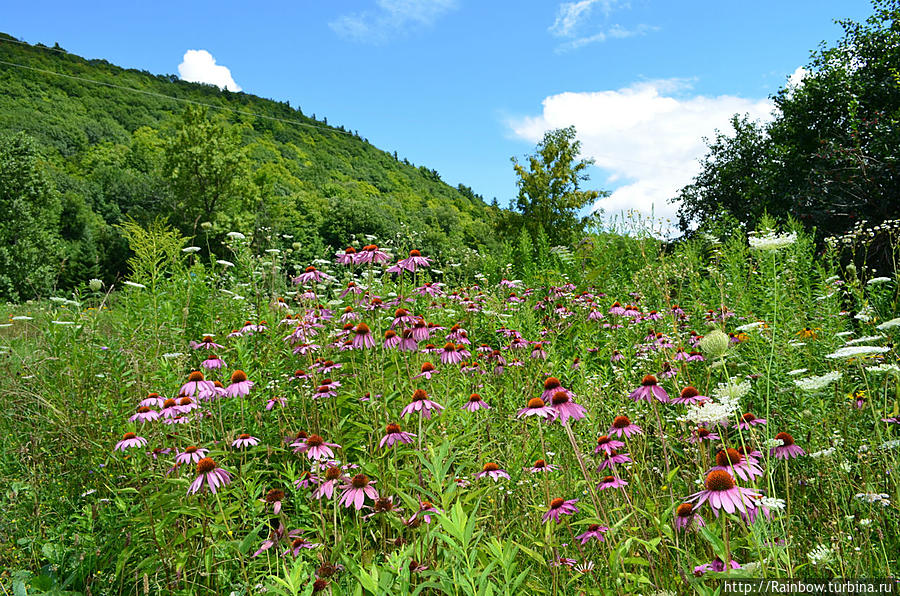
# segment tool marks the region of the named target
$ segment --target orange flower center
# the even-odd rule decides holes
[[[191,373],[190,374],[188,378],[188,382],[196,382],[203,381],[204,377],[203,373],[199,372],[200,371],[195,371]]]
[[[619,416],[614,419],[613,427],[617,429],[622,429],[626,428],[631,425],[630,419],[626,416]]]
[[[710,491],[726,491],[735,487],[734,481],[731,475],[727,471],[721,470],[713,470],[707,477],[705,483],[706,489]]]
[[[247,375],[241,370],[235,370],[231,376],[231,383],[238,383],[247,381]]]
[[[197,464],[197,473],[202,474],[210,472],[216,469],[217,466],[213,459],[208,457],[206,457],[199,460]]]
[[[369,479],[366,475],[362,474],[357,474],[352,478],[351,483],[353,487],[358,489],[366,487],[369,483]]]

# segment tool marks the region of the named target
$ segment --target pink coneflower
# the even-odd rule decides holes
[[[679,396],[671,399],[671,403],[680,404],[692,404],[702,402],[708,400],[707,396],[700,395],[699,391],[694,386],[687,386],[680,392]]]
[[[594,450],[594,455],[603,452],[609,454],[620,448],[625,447],[625,443],[618,440],[614,439],[607,435],[600,435],[597,440],[597,444]]]
[[[208,358],[201,362],[201,367],[210,370],[220,369],[225,367],[225,362],[220,358],[214,354],[210,354]]]
[[[387,349],[391,349],[397,347],[401,342],[401,338],[395,331],[391,330],[386,330],[384,336],[383,348]]]
[[[124,434],[123,438],[115,445],[114,450],[124,451],[129,448],[146,446],[147,442],[146,439],[138,436],[134,432],[129,432]]]
[[[129,421],[134,422],[139,422],[143,423],[159,419],[160,413],[146,406],[140,406],[136,409],[136,413],[129,418]]]
[[[337,392],[334,390],[332,385],[327,385],[323,384],[318,387],[312,396],[312,399],[330,398],[337,396]]]
[[[623,315],[625,312],[625,308],[623,308],[620,302],[616,301],[610,308],[608,312],[613,315]]]
[[[658,376],[662,378],[672,378],[677,376],[678,372],[679,371],[668,362],[662,362],[662,368]]]
[[[623,487],[629,484],[622,479],[615,476],[606,476],[598,483],[597,487],[599,490],[612,489]]]
[[[556,419],[560,420],[563,425],[571,418],[575,420],[579,420],[584,418],[586,414],[585,408],[571,400],[571,393],[560,389],[553,395],[550,407],[554,410]]]
[[[189,397],[185,396],[182,396],[177,399],[177,409],[181,414],[185,414],[191,412],[192,410],[199,409],[200,406]]]
[[[418,350],[418,343],[414,336],[413,330],[409,329],[404,329],[401,333],[398,348],[401,351],[406,351],[413,352]]]
[[[221,349],[225,347],[214,342],[212,336],[206,334],[200,342],[190,342],[191,347],[196,350],[199,349],[211,350],[216,349]]]
[[[254,446],[258,445],[259,441],[257,438],[245,433],[239,435],[237,439],[232,442],[232,447],[239,449],[243,449]]]
[[[341,363],[337,363],[331,360],[322,360],[318,363],[319,371],[323,374],[327,374],[335,370],[342,368],[343,365]],[[331,383],[337,383],[336,381]]]
[[[286,398],[279,396],[272,396],[267,399],[265,407],[265,411],[270,411],[277,405],[283,408],[286,406]]]
[[[659,385],[656,377],[652,375],[646,375],[643,379],[640,386],[628,396],[635,401],[646,401],[649,403],[654,399],[661,403],[667,403],[669,399],[667,392]]]
[[[416,435],[401,431],[400,426],[395,423],[387,424],[386,431],[386,435],[381,440],[379,444],[379,448],[392,448],[396,443],[405,444],[410,444]]]
[[[715,458],[716,464],[710,471],[715,470],[723,470],[731,473],[744,481],[752,481],[754,477],[762,476],[763,472],[754,461],[745,458],[735,449],[729,448],[718,451]]]
[[[334,279],[332,277],[318,270],[314,266],[310,266],[305,269],[304,273],[293,279],[293,284],[299,284],[320,283]]]
[[[402,509],[398,507],[394,500],[394,496],[385,497],[380,495],[374,502],[372,506],[367,508],[371,509],[371,513],[365,514],[362,518],[367,519],[377,515],[390,514],[401,516],[402,520]]]
[[[359,314],[355,312],[352,306],[347,306],[339,319],[339,322],[344,323],[348,323],[355,320],[359,320]]]
[[[525,467],[524,469],[529,472],[533,474],[538,473],[544,473],[554,471],[558,469],[557,465],[547,463],[544,459],[537,459],[531,467]]]
[[[351,344],[354,349],[365,349],[375,347],[375,342],[370,329],[365,323],[361,322],[354,328],[354,337]]]
[[[701,515],[697,513],[692,503],[683,503],[676,508],[675,525],[676,530],[687,530],[689,529],[696,530],[706,525]]]
[[[282,554],[286,557],[289,553],[294,557],[298,557],[302,549],[313,549],[321,546],[321,543],[313,543],[302,538],[302,531],[298,530],[292,530],[288,535],[288,537],[291,541],[290,546]]]
[[[190,396],[195,396],[201,399],[212,397],[215,393],[215,388],[212,382],[205,380],[204,375],[198,371],[193,371],[188,377],[188,381],[179,389],[179,394]]]
[[[440,359],[443,364],[457,364],[462,361],[463,357],[457,350],[455,345],[451,342],[447,342],[440,353]]]
[[[597,469],[598,473],[605,469],[609,469],[610,471],[614,471],[616,465],[632,462],[629,454],[625,453],[620,453],[613,449],[610,452],[602,451],[604,459],[599,465]]]
[[[716,517],[719,515],[719,510],[724,509],[728,514],[737,511],[744,513],[749,509],[755,507],[755,501],[760,495],[756,490],[737,487],[730,472],[723,470],[711,470],[707,476],[705,482],[705,489],[690,496],[686,501],[691,502],[697,502],[695,507],[699,507],[708,501]]]
[[[552,376],[545,379],[543,386],[544,388],[540,398],[549,404],[557,392],[562,391],[571,395],[571,392],[562,385],[558,378]]]
[[[160,410],[160,414],[164,419],[177,417],[183,413],[176,399],[169,398],[162,401],[162,409]]]
[[[421,378],[423,377],[430,380],[433,375],[439,374],[439,372],[435,369],[434,365],[429,362],[424,362],[421,367],[420,373],[411,377],[414,379]]]
[[[614,420],[608,432],[609,435],[615,435],[619,437],[625,436],[627,438],[637,434],[643,434],[641,427],[631,422],[627,416],[617,416]]]
[[[165,401],[165,398],[162,398],[159,394],[154,392],[155,393],[149,393],[146,398],[141,400],[138,405],[153,408],[157,408],[162,407]]]
[[[334,454],[331,448],[340,448],[340,445],[327,442],[319,435],[314,434],[302,441],[298,441],[290,446],[296,447],[295,452],[304,453],[309,460],[334,459]]]
[[[420,520],[427,524],[432,523],[432,514],[439,514],[443,512],[434,506],[430,501],[424,500],[426,501],[420,501],[420,505],[418,511],[412,515],[410,519],[405,523],[413,521],[413,520],[418,521]]]
[[[517,413],[517,418],[522,418],[532,416],[537,416],[544,419],[553,418],[556,414],[553,408],[545,404],[544,400],[538,396],[534,398],[530,399],[526,407],[521,409]]]
[[[694,568],[693,572],[695,576],[701,576],[708,572],[715,572],[720,573],[725,571],[725,565],[723,561],[717,557],[710,563],[701,565]],[[730,560],[730,569],[734,570],[741,569],[741,565],[736,560]]]
[[[765,425],[767,421],[762,418],[758,418],[753,414],[748,412],[742,415],[740,422],[733,427],[736,429],[745,430],[749,430],[752,426],[761,425]]]
[[[409,252],[408,257],[399,261],[397,265],[401,268],[414,273],[418,267],[428,267],[431,265],[431,261],[429,257],[423,257],[419,250],[414,249]]]
[[[293,481],[293,485],[298,489],[310,489],[320,484],[320,478],[309,470],[301,471],[300,477]]]
[[[561,523],[560,515],[575,515],[579,510],[575,505],[578,501],[578,499],[565,500],[561,498],[556,498],[551,501],[548,511],[542,516],[542,523],[547,523],[551,518],[557,523]]]
[[[613,352],[611,356],[610,361],[614,363],[619,361],[624,360],[624,356],[621,352],[617,350],[613,350]]]
[[[282,503],[285,498],[285,494],[283,490],[277,489],[270,489],[263,498],[259,499],[259,501],[265,504],[267,509],[269,505],[273,505],[273,514],[278,515],[282,508]]]
[[[253,387],[254,383],[248,380],[246,373],[241,370],[235,370],[231,376],[231,384],[226,389],[226,396],[231,397],[235,397],[249,394],[250,389]]]
[[[335,253],[335,260],[337,264],[343,265],[347,266],[355,264],[356,257],[357,251],[352,247],[347,247],[344,251]]]
[[[805,451],[802,448],[795,444],[793,437],[785,431],[777,434],[774,439],[782,441],[782,445],[775,447],[770,450],[770,456],[774,456],[779,459],[786,459],[795,458],[802,455],[805,455]]]
[[[365,498],[368,497],[373,500],[379,499],[379,495],[373,485],[375,483],[363,474],[356,474],[344,488],[344,491],[340,497],[339,504],[349,508],[352,506],[358,511],[362,509]]]
[[[694,444],[704,441],[712,441],[720,439],[719,435],[711,431],[704,427],[697,427],[691,434],[689,441]]]
[[[474,412],[480,409],[490,409],[490,407],[482,398],[478,393],[472,393],[462,408],[470,412]]]
[[[251,556],[255,558],[280,542],[285,538],[285,528],[282,522],[279,521],[279,527],[273,530],[270,530],[269,537],[261,543],[260,548]]]
[[[484,465],[482,471],[476,474],[474,478],[478,479],[487,476],[496,482],[501,478],[511,479],[510,478],[509,474],[504,470],[499,467],[496,463],[489,462]]]
[[[440,404],[429,399],[427,392],[421,389],[416,389],[413,395],[412,400],[401,412],[401,417],[405,417],[415,412],[419,412],[422,417],[427,420],[431,417],[433,411],[438,413],[444,409]]]
[[[205,458],[209,450],[204,448],[199,448],[195,446],[189,446],[182,452],[177,455],[175,460],[176,464],[181,464],[198,463],[201,459]]]
[[[337,487],[345,485],[350,479],[339,466],[333,465],[326,468],[323,482],[319,485],[313,495],[315,499],[327,498],[331,499]]]
[[[206,484],[211,493],[216,494],[218,488],[226,485],[230,483],[232,478],[230,474],[225,470],[218,467],[212,458],[204,457],[197,462],[197,477],[191,484],[188,490],[188,494],[195,494]]]
[[[582,545],[583,545],[592,540],[596,540],[601,542],[605,541],[604,534],[609,531],[608,527],[597,524],[592,524],[588,526],[587,531],[575,537],[575,539],[580,540]]]
[[[390,256],[385,252],[380,250],[378,246],[374,244],[370,244],[363,247],[356,257],[356,263],[359,264],[373,263],[374,264],[385,263],[390,260]]]

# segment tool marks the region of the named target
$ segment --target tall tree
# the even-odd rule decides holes
[[[524,218],[524,225],[535,238],[540,228],[544,230],[555,244],[568,244],[574,237],[582,232],[586,218],[579,217],[579,211],[602,196],[607,196],[607,192],[594,190],[582,190],[582,184],[589,180],[588,168],[594,161],[579,159],[581,144],[577,138],[575,126],[548,131],[536,148],[536,153],[527,157],[525,165],[521,163],[513,156],[512,160],[517,177],[518,192],[516,206]]]
[[[13,301],[47,294],[54,287],[59,266],[60,242],[58,231],[61,202],[34,141],[23,132],[13,136],[0,138],[0,211],[3,215],[0,219],[0,299]]]

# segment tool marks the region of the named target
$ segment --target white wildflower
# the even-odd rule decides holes
[[[179,352],[175,352],[171,353],[166,353],[162,355],[163,360],[164,359],[175,359],[183,356],[186,354]]]
[[[768,449],[773,449],[784,445],[784,441],[776,438],[766,439],[765,446]]]
[[[130,281],[124,281],[123,283],[128,286],[140,289],[146,289],[146,286],[142,284],[136,282]]]
[[[877,277],[870,279],[867,283],[867,285],[875,285],[887,283],[893,280],[889,277]]]
[[[182,249],[182,252],[185,253],[189,254],[199,252],[201,249],[201,247],[193,246],[189,246]]]
[[[242,240],[246,239],[246,236],[242,233],[234,231],[230,232],[229,231],[226,235],[227,237],[236,240]]]
[[[229,261],[220,259],[216,261],[216,263],[222,265],[227,268],[230,267],[234,267],[233,263]]]
[[[841,332],[835,333],[835,337],[845,337],[853,335],[853,331],[845,331]]]
[[[882,443],[880,447],[881,450],[894,449],[900,447],[900,439],[892,439],[894,440],[889,440]]]
[[[72,321],[64,321],[54,320],[50,322],[53,324],[67,326],[71,325],[75,325],[76,323]]]
[[[873,520],[869,519],[870,518],[867,518],[859,520],[858,524],[864,527],[867,527],[873,523]]]
[[[834,447],[831,447],[826,449],[814,452],[809,454],[811,458],[816,459],[824,458],[825,457],[829,457],[834,454],[836,450]]]
[[[772,497],[763,497],[761,500],[761,504],[765,507],[771,510],[777,510],[779,511],[785,509],[785,500],[783,499]]]
[[[763,325],[763,322],[753,322],[737,327],[736,331],[740,332],[744,332],[752,330],[757,328]]]
[[[800,368],[802,369],[796,369],[788,372],[787,374],[790,376],[796,376],[808,372],[808,369],[804,368]]]
[[[33,317],[22,315],[17,315],[19,316],[14,316],[9,320],[18,321],[29,321],[33,320]]]
[[[811,563],[815,565],[820,565],[827,564],[832,560],[833,554],[831,548],[820,544],[807,555]]]
[[[884,322],[875,327],[877,330],[882,331],[895,328],[900,327],[900,317],[897,317],[890,320]]]
[[[854,357],[885,353],[890,349],[886,347],[872,346],[848,346],[839,349],[832,353],[825,356],[826,358],[833,359],[851,358]]]
[[[854,316],[855,319],[865,322],[871,321],[875,313],[874,309],[869,305],[867,305],[861,309],[859,313]]]
[[[797,379],[793,381],[794,383],[800,390],[808,392],[815,392],[823,389],[842,378],[843,373],[839,371],[832,371],[823,375],[801,379]]]
[[[866,336],[847,341],[844,345],[855,345],[863,343],[877,341],[886,337],[882,335],[878,335],[876,336]]]
[[[760,235],[752,235],[748,238],[749,244],[751,249],[761,250],[766,251],[777,250],[790,245],[796,242],[796,233],[784,234],[777,234],[773,231],[768,232]]]

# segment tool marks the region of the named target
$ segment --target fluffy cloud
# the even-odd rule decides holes
[[[658,217],[673,218],[678,206],[667,202],[700,171],[698,160],[707,152],[703,137],[713,138],[716,129],[725,132],[730,130],[729,120],[735,114],[749,114],[752,119],[770,119],[773,105],[769,99],[750,99],[727,95],[713,97],[691,94],[690,82],[679,79],[669,79],[636,83],[620,89],[594,92],[568,92],[548,97],[544,100],[542,114],[509,122],[514,134],[533,143],[539,142],[546,130],[575,125],[582,147],[583,157],[591,157],[607,175],[606,186],[615,189],[610,197],[599,200],[595,206],[611,213],[632,209]],[[602,181],[594,180],[597,187],[603,186]]]
[[[392,36],[405,31],[412,26],[424,27],[433,25],[439,17],[457,7],[457,0],[376,0],[376,10],[352,13],[343,15],[329,23],[330,28],[340,36],[357,41],[380,43],[386,41]]]
[[[229,68],[217,64],[215,59],[207,50],[188,50],[184,55],[183,60],[178,66],[179,77],[186,81],[211,84],[230,91],[241,91],[241,87],[233,79]]]

